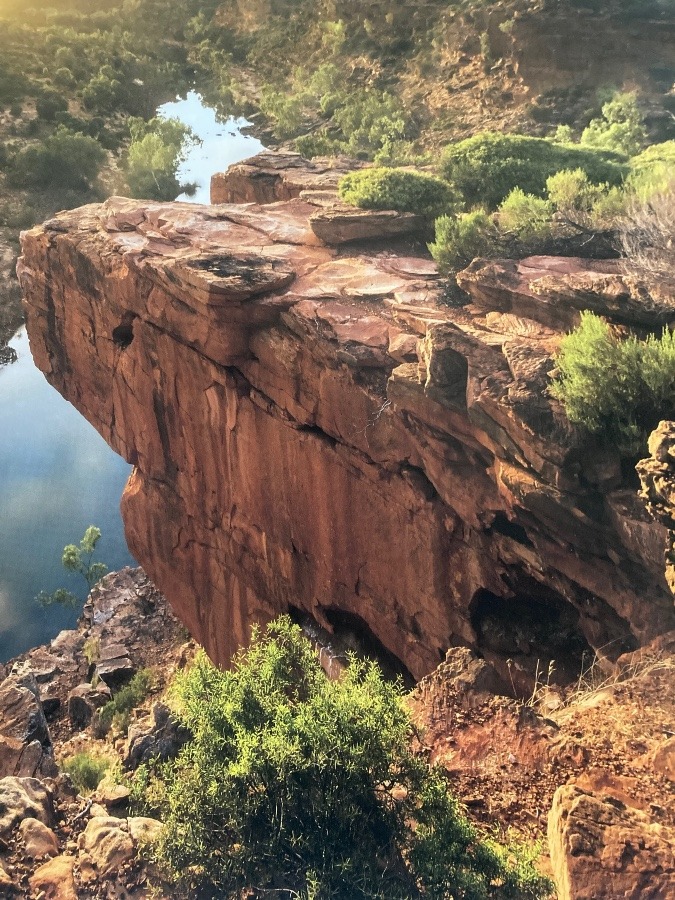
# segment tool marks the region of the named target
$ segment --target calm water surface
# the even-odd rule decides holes
[[[209,203],[209,188],[211,176],[233,163],[254,155],[265,148],[256,138],[242,133],[241,129],[248,124],[245,119],[229,117],[226,121],[219,121],[214,110],[204,105],[199,94],[191,90],[185,98],[164,104],[158,108],[158,115],[167,118],[177,118],[190,127],[202,143],[191,147],[177,174],[181,184],[197,183],[197,192],[190,196],[182,194],[176,199],[200,203]]]
[[[17,362],[0,368],[0,662],[54,637],[61,629],[73,626],[80,612],[56,607],[42,609],[33,599],[41,590],[52,591],[65,586],[84,599],[86,591],[81,588],[76,577],[65,572],[59,563],[64,545],[79,542],[87,525],[96,524],[102,532],[98,556],[111,570],[133,563],[125,543],[118,502],[131,467],[115,454],[82,416],[49,385],[33,363],[24,328],[10,342],[18,354]],[[245,120],[217,121],[214,111],[203,104],[199,95],[193,91],[184,99],[162,105],[157,114],[180,118],[203,142],[190,149],[179,173],[181,181],[199,183],[194,196],[177,198],[201,203],[208,202],[210,175],[263,149],[259,141],[240,132]]]

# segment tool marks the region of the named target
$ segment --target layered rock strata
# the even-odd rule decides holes
[[[308,177],[302,196],[266,204],[156,204],[117,198],[63,214],[24,234],[20,274],[33,355],[50,382],[86,416],[115,450],[136,466],[121,502],[130,549],[213,659],[224,664],[249,634],[250,624],[286,611],[308,613],[326,629],[347,628],[394,656],[415,679],[431,671],[454,644],[475,647],[498,666],[504,680],[518,689],[555,658],[556,678],[569,678],[594,649],[610,660],[674,626],[673,601],[663,575],[664,526],[651,521],[621,475],[620,458],[581,441],[546,390],[560,333],[550,318],[551,303],[536,287],[556,278],[555,306],[562,307],[579,286],[567,284],[559,260],[535,259],[520,264],[528,283],[527,305],[517,305],[514,284],[503,278],[501,293],[475,273],[464,281],[471,302],[451,305],[429,257],[398,244],[342,242],[350,214],[338,204],[337,247],[329,245],[331,204],[325,190],[315,192]],[[614,304],[622,309],[621,291],[613,290]],[[323,240],[312,226],[320,216]]]

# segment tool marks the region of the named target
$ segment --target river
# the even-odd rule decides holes
[[[89,423],[49,385],[33,363],[24,328],[9,343],[17,352],[17,362],[0,367],[0,663],[54,637],[61,629],[73,627],[80,611],[53,606],[43,610],[33,599],[42,590],[49,592],[65,586],[84,599],[86,591],[76,577],[65,572],[59,563],[64,545],[79,542],[87,526],[94,523],[103,531],[97,555],[111,570],[134,563],[126,547],[118,503],[131,467],[111,450]],[[177,199],[207,204],[211,174],[262,150],[261,142],[242,132],[245,120],[231,118],[222,123],[195,91],[186,97],[160,106],[158,115],[178,118],[192,129],[202,143],[189,147],[179,172],[181,183],[196,182],[195,194]]]

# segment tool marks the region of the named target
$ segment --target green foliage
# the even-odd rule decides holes
[[[41,143],[29,145],[18,152],[14,158],[10,179],[16,187],[49,187],[86,189],[91,187],[95,181],[105,158],[105,151],[95,139],[59,126],[56,131]]]
[[[306,158],[309,159],[320,156],[331,156],[340,153],[342,149],[342,144],[338,140],[329,137],[325,131],[312,132],[314,133],[301,136],[295,139],[294,144],[296,151]]]
[[[99,114],[110,114],[122,105],[124,96],[121,82],[113,76],[100,72],[89,81],[82,91],[82,101],[85,108]]]
[[[457,208],[458,204],[456,195],[449,184],[436,177],[419,172],[382,167],[365,169],[347,174],[340,180],[339,195],[347,203],[366,209],[391,209],[415,213],[421,216],[433,218]]]
[[[650,335],[643,341],[632,335],[624,340],[618,339],[604,320],[589,312],[585,312],[577,329],[563,339],[556,361],[561,376],[552,384],[551,393],[563,403],[570,422],[579,425],[629,454],[635,454],[645,449],[647,437],[661,419],[671,418],[675,413],[675,335],[665,328],[660,338]]]
[[[602,107],[602,116],[592,120],[582,133],[580,141],[582,145],[632,156],[640,150],[646,142],[647,134],[637,103],[637,96],[633,93],[621,93],[616,95]]]
[[[582,169],[593,183],[619,184],[626,172],[621,156],[604,151],[557,143],[541,138],[485,132],[447,147],[443,153],[441,164],[441,173],[445,179],[455,184],[469,206],[479,204],[495,209],[515,187],[526,193],[543,196],[548,177],[563,169]]]
[[[57,113],[68,110],[68,101],[64,96],[54,91],[45,91],[36,99],[36,109],[38,117],[47,122],[53,122]]]
[[[264,86],[259,103],[259,108],[264,115],[273,122],[273,133],[275,137],[284,140],[297,136],[300,131],[306,116],[305,107],[302,96],[282,91],[275,90],[270,86]]]
[[[390,93],[363,90],[355,92],[349,96],[341,107],[334,112],[333,121],[339,127],[346,142],[344,151],[357,157],[374,158],[376,162],[384,162],[394,149],[396,143],[404,138],[407,128],[407,118],[398,100]]]
[[[481,209],[456,216],[442,216],[435,221],[435,241],[428,246],[443,275],[462,269],[476,257],[491,255],[497,245],[498,233],[491,216]]]
[[[95,790],[110,768],[112,763],[109,759],[84,751],[65,759],[61,765],[61,769],[69,775],[78,791],[85,796]]]
[[[654,195],[662,192],[675,181],[675,139],[663,143],[652,145],[630,160],[631,172],[627,180],[628,189],[638,198],[643,201],[647,201]]]
[[[98,712],[96,726],[97,733],[101,735],[107,734],[112,727],[116,732],[126,733],[128,726],[131,712],[145,700],[154,685],[154,679],[152,673],[149,669],[140,669],[131,679],[128,684],[119,689],[111,700],[106,703]]]
[[[176,119],[155,118],[147,122],[139,119],[133,120],[130,126],[132,140],[129,150],[126,173],[131,196],[159,200],[174,200],[182,189],[177,177],[178,167],[183,158],[184,151],[187,144],[196,140],[191,130]]]
[[[166,825],[155,852],[161,865],[173,874],[178,895],[238,898],[253,887],[257,893],[280,887],[290,895],[322,900],[403,900],[417,895],[440,900],[503,898],[539,898],[548,894],[550,885],[517,850],[508,855],[491,841],[481,839],[461,813],[441,773],[410,752],[411,726],[397,687],[385,683],[376,665],[353,662],[340,681],[328,681],[301,630],[284,617],[268,627],[265,635],[255,631],[251,647],[236,658],[231,672],[218,671],[202,654],[188,672],[180,675],[173,691],[177,717],[193,736],[173,762],[139,774],[141,790]]]
[[[70,573],[79,575],[86,581],[88,591],[92,589],[108,571],[107,565],[94,560],[95,549],[101,537],[101,530],[92,525],[87,528],[79,545],[69,544],[64,548],[61,561],[64,568]],[[71,607],[77,606],[80,601],[75,594],[64,589],[59,589],[51,594],[42,591],[35,599],[43,606],[47,606],[55,604]]]
[[[523,242],[538,240],[550,236],[552,228],[551,223],[552,205],[549,201],[531,194],[527,194],[520,188],[514,188],[500,206],[498,212],[500,230],[510,233]]]
[[[105,151],[95,139],[81,133],[76,133],[63,126],[58,126],[54,133],[40,143],[29,145],[18,152],[14,159],[10,179],[15,186],[32,188],[45,187],[88,189],[95,181],[105,158]]]

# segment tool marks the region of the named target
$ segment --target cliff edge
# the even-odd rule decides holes
[[[346,629],[393,658],[403,673],[418,679],[435,669],[451,645],[476,648],[518,692],[554,659],[557,679],[570,681],[595,651],[609,662],[675,627],[673,601],[662,569],[667,528],[649,518],[612,452],[589,446],[570,426],[546,388],[560,336],[589,304],[623,324],[636,321],[634,292],[613,263],[553,258],[474,263],[464,276],[467,303],[447,297],[410,214],[366,212],[338,205],[327,167],[267,152],[232,172],[228,196],[246,200],[246,167],[256,201],[201,206],[120,199],[65,212],[24,234],[19,271],[33,356],[50,381],[135,468],[121,502],[130,550],[212,658],[223,664],[247,637],[251,624],[287,611],[310,615],[326,629]],[[671,312],[654,309],[655,329]]]

